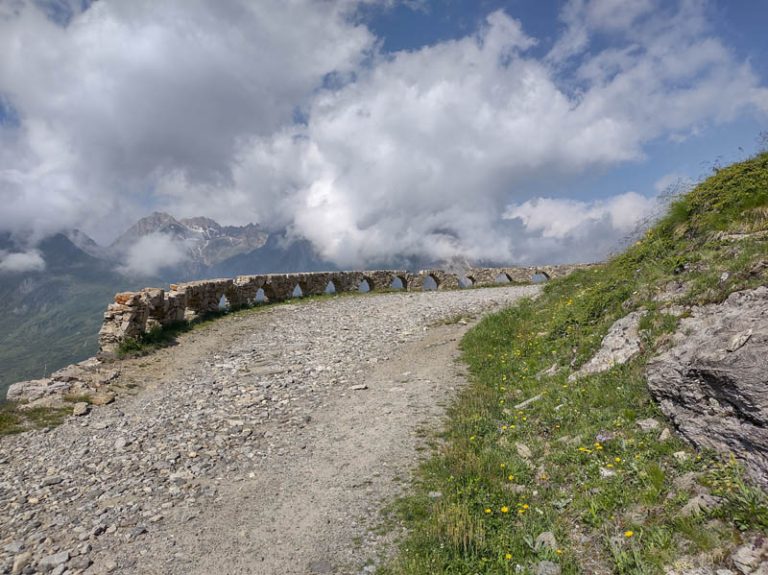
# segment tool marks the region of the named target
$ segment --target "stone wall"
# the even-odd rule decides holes
[[[436,269],[424,270],[415,273],[402,270],[356,271],[346,272],[322,272],[241,276],[234,279],[213,279],[171,285],[168,291],[158,288],[145,288],[138,292],[125,292],[117,294],[105,313],[99,336],[101,353],[113,353],[126,339],[137,338],[153,329],[195,319],[220,310],[223,300],[231,310],[254,305],[261,300],[272,303],[289,300],[298,286],[304,296],[325,294],[330,282],[337,293],[358,291],[364,280],[371,291],[389,290],[397,279],[405,291],[421,291],[430,277],[435,283],[438,290],[491,286],[502,282],[525,283],[562,277],[577,269],[588,267],[595,264],[577,264],[556,266],[493,268],[477,268],[460,275]]]

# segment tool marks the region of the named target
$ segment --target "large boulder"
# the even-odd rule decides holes
[[[693,308],[691,316],[682,320],[669,350],[652,359],[647,366],[647,379],[650,390],[665,414],[671,418],[683,436],[700,448],[711,448],[721,452],[731,452],[744,463],[751,475],[764,486],[768,488],[768,287],[732,293],[724,303]]]

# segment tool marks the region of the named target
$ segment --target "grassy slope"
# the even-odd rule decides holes
[[[768,530],[768,510],[764,494],[745,483],[738,465],[715,454],[696,453],[676,437],[661,443],[658,431],[642,432],[636,421],[652,416],[667,425],[647,392],[643,375],[645,362],[676,327],[678,321],[651,298],[669,282],[682,282],[685,288],[684,304],[719,302],[733,291],[766,283],[767,275],[757,264],[767,259],[768,239],[756,235],[736,241],[723,239],[721,233],[750,233],[768,229],[768,153],[746,162],[722,170],[671,206],[668,215],[633,246],[600,269],[580,272],[548,285],[542,297],[488,318],[467,335],[462,346],[474,380],[452,407],[446,433],[436,443],[434,456],[421,467],[412,495],[399,502],[396,509],[410,532],[397,559],[381,572],[414,574],[529,573],[539,560],[558,562],[564,573],[661,573],[666,565],[685,564],[689,556],[716,563],[749,532]],[[593,355],[610,325],[625,313],[642,307],[651,311],[643,321],[644,354],[626,365],[569,384],[567,375]],[[695,493],[678,481],[687,472],[698,472],[698,482],[725,499],[720,508],[685,518],[679,511]],[[535,538],[544,531],[556,534],[556,549],[534,549]],[[543,398],[520,411],[511,407],[540,393]],[[529,462],[519,455],[519,443],[533,453]],[[554,364],[563,368],[553,376],[540,375]]]

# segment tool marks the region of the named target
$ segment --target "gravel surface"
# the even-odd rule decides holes
[[[456,320],[459,315],[473,317],[539,292],[535,286],[442,292],[402,293],[328,298],[233,314],[180,337],[177,345],[146,357],[119,362],[121,374],[111,387],[119,394],[116,402],[70,419],[56,429],[0,438],[0,573],[254,574],[369,573],[389,551],[397,533],[375,534],[380,510],[404,489],[418,460],[425,428],[438,426],[445,406],[465,380],[456,347],[469,322]]]

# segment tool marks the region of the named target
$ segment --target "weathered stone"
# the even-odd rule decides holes
[[[529,447],[522,443],[516,443],[515,445],[516,451],[519,456],[524,459],[530,459],[533,455]]]
[[[746,544],[741,546],[732,554],[731,559],[738,572],[742,575],[768,575],[768,538],[759,535]]]
[[[70,555],[68,551],[63,551],[58,553],[46,556],[39,562],[38,567],[41,572],[48,572],[53,570],[58,566],[66,564],[70,560]]]
[[[768,350],[768,287],[733,293],[723,304],[693,308],[690,317],[682,319],[671,349],[652,359],[647,366],[648,386],[664,412],[671,418],[682,435],[699,447],[734,453],[743,462],[752,476],[764,486],[768,486]]]
[[[92,396],[90,399],[91,404],[96,406],[100,406],[107,405],[111,403],[115,400],[116,396],[114,393],[108,392],[101,392]]]
[[[551,531],[547,531],[540,534],[536,539],[534,545],[534,549],[538,551],[545,549],[549,549],[554,550],[558,548],[556,537]]]
[[[602,341],[601,347],[595,355],[576,372],[569,376],[569,381],[574,381],[586,375],[604,372],[616,365],[624,364],[641,352],[641,343],[639,329],[640,320],[648,312],[642,311],[635,311],[616,321],[611,327]]]
[[[714,509],[719,505],[721,500],[719,498],[706,494],[700,494],[689,500],[680,512],[681,516],[686,517],[708,512]]]
[[[7,400],[17,402],[29,402],[39,399],[48,393],[52,380],[50,379],[41,379],[37,380],[24,381],[12,384],[8,389],[7,394]]]
[[[31,562],[33,556],[31,552],[27,551],[16,556],[14,559],[11,571],[12,575],[20,575],[24,570]]]
[[[644,432],[656,430],[661,426],[658,420],[651,418],[641,420],[637,421],[637,424]]]
[[[73,413],[72,411],[73,416],[83,416],[87,415],[90,411],[90,405],[86,402],[76,402],[73,407]]]
[[[536,564],[533,571],[535,575],[561,575],[561,570],[560,566],[555,563],[551,561],[541,561]]]

